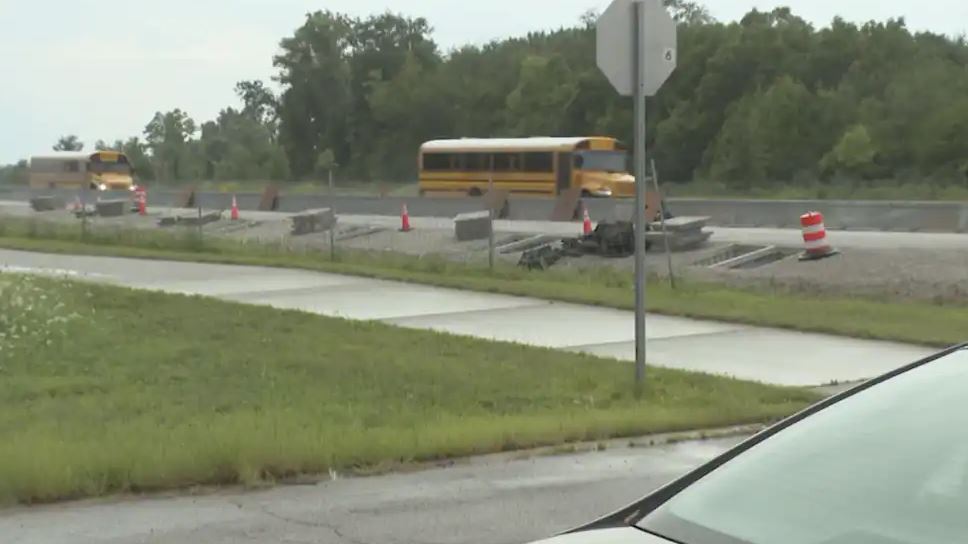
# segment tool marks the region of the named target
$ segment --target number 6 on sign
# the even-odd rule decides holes
[[[598,66],[619,93],[628,96],[634,95],[634,83],[635,64],[641,55],[644,72],[641,83],[646,96],[654,96],[674,70],[677,62],[677,25],[660,0],[614,0],[598,20],[596,33]],[[636,4],[641,11],[641,20],[637,15]],[[642,35],[639,41],[638,30]],[[636,24],[639,19],[642,25]]]

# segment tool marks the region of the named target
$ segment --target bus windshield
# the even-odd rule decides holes
[[[628,171],[627,160],[627,154],[623,151],[581,151],[576,154],[576,167],[581,170],[594,171],[603,171],[613,173],[624,173]]]
[[[90,172],[98,174],[106,173],[131,174],[131,166],[125,161],[120,161],[118,162],[93,162],[89,163],[88,168]]]

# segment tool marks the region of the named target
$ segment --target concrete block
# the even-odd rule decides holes
[[[670,232],[676,232],[698,230],[705,228],[709,220],[709,217],[676,217],[665,220],[665,229]],[[662,227],[662,222],[659,221],[651,223],[650,228],[657,231],[661,231]]]
[[[682,251],[696,248],[709,240],[712,236],[712,232],[700,230],[668,232],[670,251]],[[653,250],[664,250],[664,234],[660,231],[650,231],[646,233],[646,242]]]
[[[292,227],[291,228],[291,233],[296,236],[308,234],[315,232],[324,232],[336,227],[337,219],[331,208],[311,210],[291,216]]]
[[[30,204],[33,210],[39,212],[53,211],[64,208],[64,204],[63,200],[55,196],[42,196],[38,197],[30,198]]]
[[[488,211],[460,214],[455,219],[455,233],[458,241],[469,241],[486,239],[490,236],[491,228],[490,214]]]
[[[97,202],[95,208],[97,215],[103,217],[119,217],[126,214],[130,206],[130,201],[125,199],[118,199],[116,200],[106,200]]]

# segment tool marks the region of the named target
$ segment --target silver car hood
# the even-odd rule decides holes
[[[572,533],[539,542],[534,544],[669,544],[669,541],[653,536],[638,529],[630,527]]]

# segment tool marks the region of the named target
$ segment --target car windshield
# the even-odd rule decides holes
[[[804,420],[747,451],[687,488],[640,522],[639,527],[684,544],[947,544],[964,541],[968,531],[968,390],[968,351],[959,351],[858,394]]]
[[[576,159],[576,165],[579,169],[588,171],[627,172],[627,153],[620,151],[584,151],[578,153]]]

